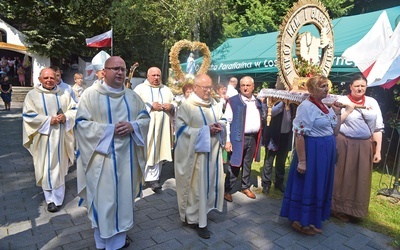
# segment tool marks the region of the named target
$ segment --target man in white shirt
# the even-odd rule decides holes
[[[232,97],[238,94],[238,91],[236,89],[238,83],[238,79],[235,77],[231,77],[228,83],[227,89],[227,93],[225,94],[229,97]]]
[[[227,105],[224,116],[227,121],[227,135],[225,147],[226,151],[230,154],[230,163],[225,180],[225,190],[224,199],[232,203],[231,192],[234,186],[240,171],[240,167],[242,167],[241,190],[246,196],[252,199],[256,198],[255,194],[250,190],[251,182],[250,184],[251,165],[254,159],[259,162],[260,143],[262,127],[262,108],[261,101],[255,98],[253,94],[254,88],[254,79],[248,76],[244,76],[240,81],[240,94],[230,98]]]

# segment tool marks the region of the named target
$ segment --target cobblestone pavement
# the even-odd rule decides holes
[[[173,173],[173,165],[169,164],[163,170],[162,178],[163,190],[162,194],[155,194],[149,189],[144,190],[144,196],[136,202],[135,213],[135,226],[127,233],[132,242],[128,249],[390,249],[389,244],[392,238],[349,223],[343,224],[336,221],[327,221],[323,226],[323,234],[312,236],[302,235],[292,230],[288,221],[278,216],[282,200],[264,196],[256,187],[257,199],[253,200],[249,199],[239,192],[233,194],[233,203],[225,203],[223,212],[209,212],[208,227],[212,234],[210,239],[200,239],[195,230],[184,226],[179,219]],[[0,249],[95,249],[92,229],[84,208],[78,206],[76,183],[76,168],[71,166],[66,182],[66,194],[65,201],[59,213],[48,213],[41,188],[36,187],[31,155],[22,146],[22,132],[21,103],[12,103],[12,111],[0,111],[0,220]],[[0,110],[5,108],[0,103]]]

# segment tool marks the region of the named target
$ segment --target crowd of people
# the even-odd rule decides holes
[[[19,57],[13,57],[15,58],[10,57],[6,58],[5,56],[2,56],[0,60],[0,75],[9,77],[9,79],[18,78],[18,81],[22,87],[26,85],[26,79],[25,81],[26,73],[26,69],[22,61]]]
[[[312,77],[306,83],[310,96],[296,108],[282,101],[270,106],[267,99],[262,100],[256,96],[254,79],[247,75],[238,80],[234,77],[216,84],[208,74],[195,75],[193,82],[182,85],[183,96],[177,101],[170,88],[161,81],[161,70],[156,67],[148,68],[146,81],[132,89],[125,87],[127,70],[125,62],[121,57],[111,56],[104,59],[96,81],[88,89],[84,86],[82,73],[75,74],[73,87],[62,81],[59,67],[52,67],[41,70],[38,84],[27,94],[23,108],[23,144],[32,155],[35,170],[36,184],[42,188],[48,212],[58,212],[62,206],[65,192],[65,178],[71,165],[76,161],[79,204],[85,206],[94,231],[94,237],[97,249],[118,249],[130,245],[126,232],[134,226],[134,205],[136,199],[142,197],[142,189],[149,187],[157,194],[163,191],[160,179],[164,163],[173,161],[174,165],[179,216],[184,225],[196,229],[199,236],[206,239],[212,236],[207,227],[207,214],[212,210],[222,211],[224,200],[232,203],[235,184],[239,179],[241,183],[239,191],[246,197],[256,200],[257,196],[252,189],[251,174],[253,161],[260,161],[261,146],[266,147],[262,175],[263,194],[268,195],[272,185],[283,194],[280,216],[289,218],[293,229],[307,235],[322,233],[322,222],[333,215],[344,221],[353,217],[360,218],[367,215],[371,181],[372,164],[379,161],[383,126],[382,116],[378,104],[373,98],[365,96],[366,79],[359,75],[350,84],[350,94],[329,105],[322,102],[329,92],[328,78],[321,76]],[[287,181],[285,186],[285,166],[290,150],[292,154]],[[270,126],[266,126],[265,118],[270,107],[273,119]],[[371,140],[377,142],[376,152],[373,152]]]
[[[14,79],[18,79],[20,86],[26,86],[26,69],[23,64],[19,57],[13,57],[15,58],[9,57],[2,56],[0,60],[0,95],[4,103],[4,111],[7,111],[11,110],[12,92],[12,83]]]

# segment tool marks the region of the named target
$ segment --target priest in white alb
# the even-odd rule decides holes
[[[104,68],[104,79],[96,82],[84,92],[81,98],[77,113],[76,123],[77,155],[77,171],[78,193],[81,198],[80,205],[85,205],[94,230],[95,243],[98,249],[116,249],[128,247],[130,243],[125,233],[134,226],[134,206],[135,198],[141,195],[142,174],[146,163],[146,138],[148,130],[149,116],[144,103],[138,95],[124,86],[126,69],[126,65],[123,59],[117,56],[113,56],[106,60]]]
[[[175,113],[175,106],[173,105],[174,97],[172,92],[169,87],[161,83],[161,70],[156,67],[152,67],[148,70],[146,81],[136,86],[134,90],[142,99],[146,104],[146,106],[151,118],[148,135],[147,136],[147,162],[144,174],[145,181],[155,193],[161,191],[160,177],[163,164],[172,161],[172,155],[171,151],[172,147],[172,124],[171,122]]]
[[[58,87],[55,82],[56,74],[54,70],[50,68],[44,68],[39,75],[39,84],[29,91],[25,98],[23,106],[23,146],[29,151],[33,158],[33,162],[35,170],[36,185],[42,187],[49,212],[58,212],[63,202],[65,194],[65,177],[68,172],[68,168],[74,163],[74,138],[73,129],[75,122],[76,104],[68,92]]]
[[[225,128],[225,123],[220,120],[223,114],[221,106],[211,97],[212,85],[212,80],[207,74],[200,74],[195,77],[194,82],[194,91],[178,110],[175,126],[175,151],[174,164],[179,213],[182,221],[197,228],[199,236],[203,238],[210,238],[210,233],[207,228],[207,215],[209,211],[215,209],[221,212],[223,210],[224,190],[224,176],[222,154],[223,145],[226,137]]]

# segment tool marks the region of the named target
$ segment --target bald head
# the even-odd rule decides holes
[[[105,83],[111,87],[116,88],[120,88],[124,85],[126,76],[126,66],[125,62],[121,57],[117,56],[113,56],[109,58],[105,61],[104,68],[104,79]]]
[[[194,93],[199,97],[204,100],[208,100],[210,99],[212,87],[213,87],[211,78],[206,74],[200,74],[196,76],[194,80]]]
[[[246,98],[251,98],[252,95],[254,90],[254,80],[253,78],[249,76],[244,76],[246,77],[241,78],[240,83],[240,92],[242,95],[248,97]]]
[[[155,67],[152,67],[148,69],[147,74],[147,79],[151,85],[157,86],[161,84],[161,70],[159,68]]]
[[[236,88],[238,83],[238,79],[235,77],[231,77],[229,81],[229,85],[234,86],[232,87]]]
[[[56,78],[55,74],[56,74],[54,70],[51,68],[44,68],[40,71],[39,76],[39,78],[38,78],[43,88],[50,90],[51,90],[55,87],[56,83],[55,78]]]

